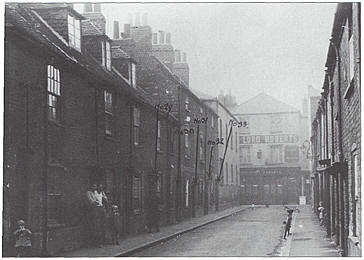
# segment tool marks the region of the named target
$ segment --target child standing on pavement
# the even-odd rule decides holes
[[[285,224],[285,229],[284,238],[285,240],[287,236],[291,235],[290,230],[292,221],[292,217],[293,211],[292,209],[288,209],[287,211],[288,213],[286,221],[282,222]]]
[[[324,224],[324,216],[325,208],[323,206],[323,202],[321,201],[320,200],[319,205],[318,209],[319,213],[320,226],[323,226]]]
[[[29,249],[31,246],[31,231],[25,227],[25,223],[24,220],[20,220],[17,222],[18,228],[14,233],[15,239],[15,247],[17,255],[17,257],[21,257],[29,255],[28,254]]]
[[[119,219],[120,217],[119,209],[117,205],[112,205],[111,207],[110,226],[111,232],[112,244],[119,245],[118,239],[119,239],[120,221]]]

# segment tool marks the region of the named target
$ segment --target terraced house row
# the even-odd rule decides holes
[[[326,64],[325,78],[320,98],[311,97],[312,104],[311,111],[315,111],[312,115],[312,135],[311,139],[313,156],[312,172],[315,174],[312,176],[313,204],[316,211],[321,201],[325,209],[325,225],[328,237],[332,239],[344,256],[360,256],[362,248],[361,219],[361,118],[361,96],[360,59],[361,55],[360,44],[360,3],[340,3],[337,8],[334,20]]]
[[[209,105],[201,101],[189,88],[189,69],[185,54],[173,48],[170,34],[162,32],[153,33],[149,25],[124,25],[124,31],[120,38],[118,22],[114,24],[115,28],[114,40],[105,34],[106,18],[102,15],[100,4],[85,4],[84,13],[80,14],[69,4],[21,4],[6,4],[5,29],[4,184],[3,233],[3,255],[13,255],[11,249],[12,235],[17,220],[24,219],[33,233],[33,255],[50,255],[84,246],[85,195],[91,183],[103,183],[109,200],[118,205],[121,213],[122,234],[145,232],[147,199],[153,193],[160,193],[161,225],[169,225],[190,217],[198,216],[215,210],[215,203],[224,202],[216,187],[230,184],[217,178],[220,168],[218,155],[224,145],[211,149],[219,135],[218,115]],[[237,200],[239,196],[223,196]]]

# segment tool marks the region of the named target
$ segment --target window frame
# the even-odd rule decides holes
[[[106,61],[105,66],[107,69],[107,70],[111,71],[111,43],[109,41],[105,41],[105,50],[106,56],[105,54]]]
[[[189,98],[188,95],[185,99],[185,110],[188,111],[189,111],[189,105],[190,101],[189,103]]]
[[[132,179],[132,205],[133,213],[135,214],[139,214],[142,212],[143,208],[143,184],[142,177],[140,176],[133,176]]]
[[[113,97],[112,92],[108,91],[109,90],[104,90],[104,114],[105,134],[109,136],[112,136],[113,132]],[[108,99],[107,99],[108,95],[110,98],[110,103]]]
[[[48,63],[47,68],[47,105],[48,120],[56,123],[60,123],[62,119],[61,116],[61,75],[60,70],[56,67]]]
[[[133,109],[133,141],[135,146],[141,145],[140,144],[140,108],[136,106],[134,106]]]
[[[244,165],[245,164],[250,164],[252,163],[251,156],[251,152],[252,148],[251,145],[240,145],[239,149],[240,163],[240,164]],[[244,156],[243,151],[245,149],[247,150],[246,154],[246,158],[247,159],[243,160]]]
[[[81,51],[81,20],[73,16],[69,13],[67,15],[68,36],[68,42],[71,47],[79,51]],[[78,23],[78,27],[77,29],[77,25]],[[77,24],[76,22],[77,20]]]
[[[130,66],[131,71],[130,76],[131,76],[130,83],[133,88],[136,88],[136,64],[132,62],[131,63],[131,68]]]

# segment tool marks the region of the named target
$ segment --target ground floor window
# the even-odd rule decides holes
[[[142,178],[140,177],[133,176],[132,191],[132,196],[133,200],[132,202],[133,206],[133,210],[134,214],[137,214],[141,212],[142,208]]]
[[[63,194],[55,193],[49,193],[48,196],[47,210],[48,216],[48,224],[59,224],[64,222],[63,214],[62,195]]]

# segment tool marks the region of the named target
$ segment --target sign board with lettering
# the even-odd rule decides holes
[[[239,140],[240,144],[251,144],[270,143],[296,143],[299,141],[299,137],[297,135],[293,135],[284,134],[280,135],[253,135],[247,136],[243,135],[239,137]]]

